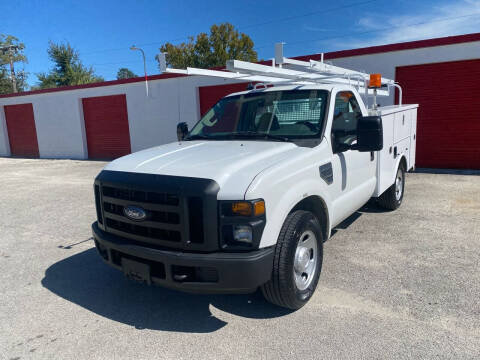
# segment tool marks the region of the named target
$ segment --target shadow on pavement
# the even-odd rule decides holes
[[[375,199],[371,199],[361,208],[355,212],[332,229],[331,238],[340,230],[344,230],[346,229],[365,213],[382,213],[391,211],[387,210],[380,207]]]
[[[126,279],[120,271],[111,268],[102,262],[95,249],[93,248],[71,256],[52,265],[46,271],[41,285],[59,296],[99,315],[141,329],[201,333],[213,332],[225,326],[226,322],[212,315],[209,308],[210,304],[223,311],[239,316],[250,318],[272,318],[286,315],[292,311],[273,306],[266,302],[260,293],[245,295],[200,295],[183,293],[159,287],[138,284]]]
[[[480,176],[480,170],[478,169],[445,169],[423,168],[416,168],[414,172],[415,173],[434,174],[438,174],[459,175],[475,175]]]

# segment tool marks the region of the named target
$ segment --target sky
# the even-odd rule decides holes
[[[24,43],[28,64],[16,64],[17,69],[23,69],[29,73],[28,84],[35,85],[38,81],[35,74],[48,71],[53,65],[47,55],[48,42],[68,42],[79,51],[82,62],[107,80],[114,80],[119,67],[127,67],[139,75],[143,75],[143,62],[140,52],[128,50],[133,44],[145,50],[147,71],[151,75],[159,72],[154,56],[158,53],[161,44],[167,42],[176,44],[186,40],[187,36],[209,31],[210,25],[225,22],[231,22],[239,31],[247,34],[253,39],[259,59],[273,58],[275,42],[285,42],[284,52],[287,57],[414,40],[469,33],[480,32],[480,0],[351,0],[321,1],[287,0],[265,1],[258,0],[228,1],[199,0],[195,1],[99,0],[94,1],[48,0],[12,1],[0,0],[0,33],[14,35]]]

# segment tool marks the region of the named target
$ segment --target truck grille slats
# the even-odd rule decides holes
[[[163,229],[154,228],[146,226],[141,225],[137,225],[116,220],[107,217],[106,222],[107,227],[118,231],[113,232],[119,234],[121,232],[129,234],[136,235],[142,240],[147,242],[151,242],[150,239],[155,239],[160,240],[177,242],[181,241],[180,232],[176,231],[171,231]]]
[[[127,200],[110,197],[104,195],[103,200],[110,203],[119,205],[123,205],[125,206],[134,204],[143,208],[151,210],[155,210],[174,211],[178,211],[178,206],[167,205],[151,203],[147,202],[142,202],[134,200]]]
[[[181,224],[173,224],[163,223],[152,221],[147,220],[140,222],[134,221],[129,219],[122,215],[119,215],[106,212],[104,217],[106,218],[122,222],[128,224],[135,225],[139,225],[145,227],[175,231],[179,233],[182,231]]]
[[[179,197],[173,194],[141,191],[129,189],[121,188],[116,188],[108,186],[103,186],[102,189],[104,196],[131,201],[140,202],[146,202],[154,204],[160,204],[178,206],[179,204]]]
[[[180,224],[180,217],[178,213],[172,212],[156,211],[152,210],[148,212],[150,215],[148,219],[153,222],[157,222],[165,224]],[[104,211],[113,214],[124,216],[123,210],[125,206],[110,203],[106,201],[103,202]]]

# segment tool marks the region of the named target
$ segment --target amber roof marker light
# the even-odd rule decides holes
[[[369,87],[372,88],[379,88],[382,86],[381,79],[381,74],[375,73],[377,74],[370,74]]]

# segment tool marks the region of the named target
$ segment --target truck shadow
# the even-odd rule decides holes
[[[137,284],[124,278],[121,272],[111,268],[102,262],[95,249],[91,248],[62,260],[52,265],[46,270],[42,285],[55,294],[103,317],[142,329],[196,333],[204,333],[213,332],[220,329],[226,325],[230,314],[249,318],[272,318],[282,316],[292,312],[267,303],[259,293],[244,295],[199,295],[183,293],[159,287]],[[210,305],[229,314],[223,314],[222,319],[213,315],[210,310]]]
[[[473,175],[480,176],[480,170],[478,169],[446,169],[424,168],[416,168],[414,172],[414,173],[427,174],[432,174],[453,175]]]
[[[389,210],[384,209],[380,207],[375,199],[372,199],[366,203],[364,206],[355,212],[332,229],[331,238],[340,230],[345,230],[351,225],[359,218],[365,213],[378,213],[389,212]]]

